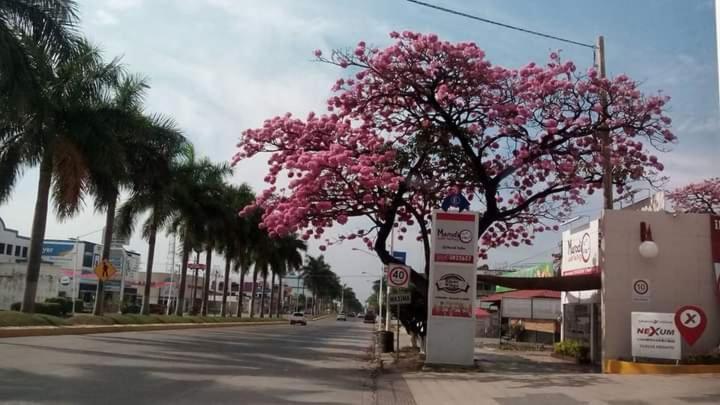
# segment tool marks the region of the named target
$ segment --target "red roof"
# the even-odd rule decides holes
[[[545,290],[515,290],[506,292],[494,294],[486,297],[481,298],[480,301],[488,302],[489,301],[500,301],[504,298],[518,298],[522,299],[539,298],[547,298],[560,299],[561,294],[559,291]]]
[[[475,317],[478,318],[482,318],[490,316],[490,313],[487,311],[479,307],[475,309]]]

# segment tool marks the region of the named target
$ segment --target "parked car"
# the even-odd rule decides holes
[[[357,316],[357,318],[363,319],[365,315],[364,313],[358,313]]]
[[[341,321],[346,321],[347,319],[345,313],[342,313],[342,312],[337,315],[336,320]]]
[[[307,322],[305,316],[303,312],[295,312],[289,317],[290,323],[291,325],[298,324],[305,326],[307,325]]]
[[[356,314],[354,312],[350,312],[348,315],[348,317],[352,318],[356,317]]]
[[[374,324],[376,320],[376,315],[373,313],[366,313],[363,321],[365,323]]]

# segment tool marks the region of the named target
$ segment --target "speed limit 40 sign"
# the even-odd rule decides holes
[[[388,285],[391,287],[400,288],[407,288],[409,284],[410,276],[410,268],[406,266],[402,265],[393,264],[389,266],[387,274]]]

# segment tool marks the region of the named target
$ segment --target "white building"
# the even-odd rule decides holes
[[[29,252],[30,238],[19,235],[18,231],[6,227],[4,222],[0,217],[0,262],[5,263],[14,263],[18,260],[26,260],[28,256]]]

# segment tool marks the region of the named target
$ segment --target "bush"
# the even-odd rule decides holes
[[[29,314],[13,311],[5,311],[0,314],[0,327],[13,326],[57,326],[64,325],[67,323],[64,319],[52,316],[40,314]]]
[[[40,314],[44,314],[53,316],[58,317],[63,317],[63,306],[58,303],[35,303],[35,313]]]
[[[73,307],[72,309],[73,303],[72,299],[61,297],[56,297],[52,298],[47,298],[45,301],[46,304],[52,303],[60,305],[61,309],[61,315],[66,316],[72,313]]]
[[[576,340],[565,340],[559,343],[555,343],[554,348],[554,352],[560,355],[574,357],[577,361],[582,362],[586,362],[589,358],[589,348],[581,342]]]
[[[20,302],[16,302],[12,304],[11,303],[10,310],[13,311],[20,311],[21,309],[21,304]]]
[[[125,314],[139,314],[141,310],[140,306],[136,304],[127,304],[123,306],[122,313]]]

